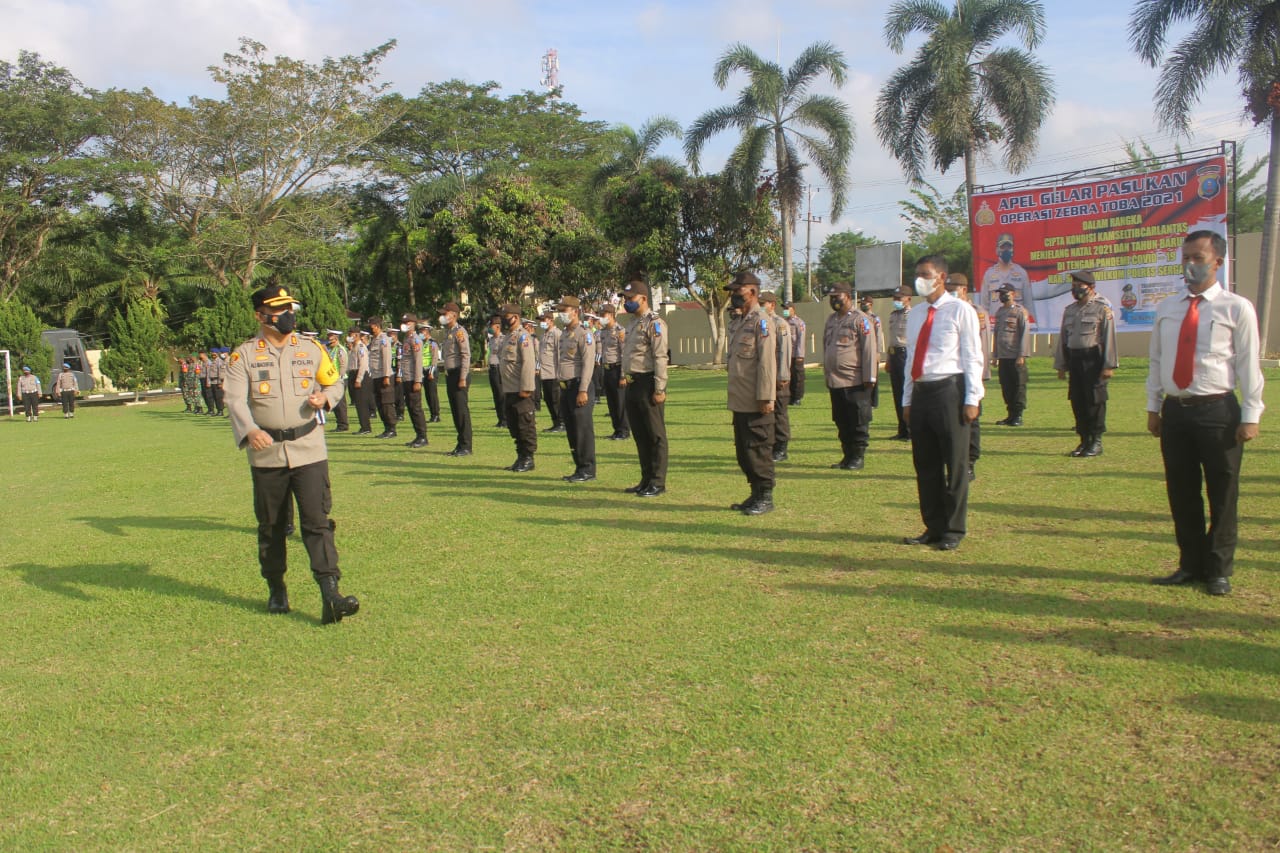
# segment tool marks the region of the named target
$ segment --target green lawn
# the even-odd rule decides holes
[[[181,401],[83,410],[74,421],[0,419],[6,517],[0,576],[0,847],[7,849],[536,849],[1253,850],[1280,846],[1280,421],[1280,376],[1270,371],[1270,416],[1245,456],[1235,594],[1222,599],[1146,583],[1176,565],[1156,441],[1145,434],[1142,361],[1127,361],[1114,384],[1105,456],[1076,461],[1064,385],[1037,359],[1026,428],[994,427],[1003,412],[993,385],[965,543],[951,555],[897,544],[921,529],[908,447],[896,441],[887,387],[864,472],[830,471],[839,455],[818,371],[796,421],[791,461],[780,466],[776,513],[752,519],[726,509],[748,492],[735,464],[722,373],[673,371],[668,415],[672,456],[667,496],[645,501],[621,493],[639,478],[632,443],[603,441],[608,420],[598,407],[599,481],[572,487],[565,437],[542,434],[535,473],[511,475],[512,441],[494,423],[482,375],[473,396],[477,454],[455,461],[447,410],[425,453],[341,433],[329,438],[344,591],[361,597],[360,615],[324,628],[300,540],[291,542],[293,615],[269,617],[257,568],[249,475],[226,422],[181,414]]]

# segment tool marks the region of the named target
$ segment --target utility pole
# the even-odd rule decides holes
[[[813,279],[811,259],[811,235],[813,222],[822,222],[822,217],[813,217],[812,212],[812,197],[814,193],[820,191],[821,187],[808,186],[806,190],[807,194],[806,233],[806,263],[807,291],[811,300],[817,301],[813,288]]]

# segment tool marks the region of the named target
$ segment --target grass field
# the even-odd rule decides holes
[[[667,496],[645,501],[621,493],[639,477],[632,444],[600,440],[600,480],[574,487],[564,436],[542,434],[534,473],[502,472],[515,456],[508,435],[494,428],[482,376],[475,392],[476,456],[453,460],[447,410],[425,453],[341,433],[329,437],[344,591],[361,597],[359,615],[324,628],[300,540],[291,541],[291,616],[269,617],[257,568],[249,476],[226,422],[181,414],[180,401],[84,410],[74,421],[0,419],[5,521],[0,577],[0,847],[7,849],[475,849],[1258,850],[1280,846],[1280,377],[1270,370],[1269,413],[1245,455],[1235,594],[1222,599],[1146,583],[1176,565],[1157,445],[1145,432],[1142,361],[1125,362],[1114,384],[1105,456],[1075,461],[1065,389],[1040,360],[1034,367],[1026,428],[999,428],[999,388],[991,389],[966,541],[951,555],[897,544],[921,529],[908,447],[895,441],[891,399],[881,401],[865,471],[830,471],[839,453],[818,371],[795,421],[791,460],[779,467],[776,513],[752,519],[726,509],[748,492],[735,462],[720,372],[673,372],[668,413],[672,457]]]

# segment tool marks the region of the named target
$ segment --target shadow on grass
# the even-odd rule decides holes
[[[1226,694],[1202,693],[1179,698],[1176,702],[1184,708],[1194,712],[1239,722],[1273,725],[1280,724],[1280,700],[1256,697],[1245,697]]]
[[[117,516],[113,517],[79,516],[70,520],[87,524],[103,533],[115,536],[129,536],[128,529],[133,528],[141,530],[180,530],[214,532],[219,531],[233,531],[241,533],[250,528],[245,525],[234,525],[213,521],[206,518],[186,516]]]
[[[23,563],[12,567],[22,580],[42,590],[85,602],[98,600],[87,590],[144,591],[177,598],[193,599],[223,605],[229,605],[257,613],[265,613],[264,602],[229,594],[223,590],[151,573],[149,565],[132,563],[104,563],[58,566]]]
[[[1112,520],[1168,522],[1169,517],[1167,512],[1143,512],[1111,508],[1101,509],[1093,507],[1083,508],[1069,507],[1057,505],[1042,505],[1032,508],[1025,504],[994,503],[971,500],[968,505],[970,511],[986,512],[1014,518],[1025,517],[1031,510],[1036,518],[1048,518],[1085,521],[1095,523],[1102,519]]]

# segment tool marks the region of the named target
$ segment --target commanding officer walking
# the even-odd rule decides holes
[[[380,419],[384,427],[384,432],[375,437],[381,439],[396,437],[395,391],[392,364],[393,349],[390,338],[383,330],[383,323],[381,317],[372,317],[368,321],[371,330],[372,342],[369,348],[369,370],[374,398]]]
[[[422,388],[423,362],[423,341],[416,332],[417,317],[413,314],[405,314],[402,318],[403,339],[400,346],[398,361],[398,377],[412,425],[415,431],[415,438],[405,446],[414,449],[428,445],[427,429],[421,392]]]
[[[598,348],[603,376],[602,382],[612,429],[609,440],[623,440],[631,437],[625,404],[626,387],[622,380],[622,356],[627,332],[616,320],[616,308],[611,304],[606,303],[601,308]]]
[[[759,294],[759,301],[772,323],[776,339],[777,362],[776,375],[777,387],[774,414],[774,441],[771,457],[774,462],[785,461],[788,457],[787,451],[791,436],[789,408],[791,371],[793,360],[793,343],[791,337],[791,325],[776,312],[777,300],[776,294],[766,291]]]
[[[1111,308],[1096,295],[1094,275],[1088,271],[1075,271],[1069,274],[1072,280],[1071,292],[1076,301],[1064,309],[1055,361],[1059,379],[1069,379],[1069,394],[1080,444],[1069,454],[1073,457],[1096,457],[1103,453],[1101,436],[1106,430],[1107,383],[1118,365],[1114,318]]]
[[[983,393],[983,355],[976,311],[946,291],[947,261],[941,254],[921,258],[915,266],[915,293],[928,302],[912,312],[907,326],[909,375],[904,391],[904,412],[910,426],[914,465],[924,533],[903,540],[905,545],[927,544],[944,551],[956,550],[967,531],[969,425],[977,418]]]
[[[1247,300],[1224,289],[1217,281],[1228,248],[1223,236],[1202,229],[1189,234],[1181,247],[1185,291],[1165,298],[1157,308],[1150,344],[1150,366],[1146,384],[1148,430],[1160,439],[1167,491],[1179,553],[1178,570],[1153,582],[1164,586],[1203,583],[1209,595],[1229,594],[1237,537],[1237,508],[1243,445],[1257,437],[1263,407],[1263,377],[1259,363],[1259,336],[1255,309]],[[1209,524],[1206,531],[1202,482],[1209,506]]]
[[[759,304],[760,280],[751,272],[739,272],[725,289],[730,293],[730,305],[737,317],[730,326],[728,350],[728,408],[732,413],[734,441],[738,463],[751,488],[751,496],[729,507],[748,515],[760,515],[773,511],[775,419],[774,413],[777,388],[778,337],[774,321]]]
[[[995,325],[994,354],[1003,398],[1007,409],[1007,416],[995,424],[1017,427],[1023,425],[1023,413],[1026,407],[1027,371],[1026,360],[1030,353],[1031,332],[1026,309],[1014,299],[1014,288],[1007,284],[999,288],[1000,309],[996,312]]]
[[[282,285],[268,285],[253,295],[253,304],[260,327],[259,334],[240,346],[228,365],[226,389],[236,446],[247,449],[253,484],[260,568],[269,588],[268,612],[287,613],[290,609],[284,577],[287,567],[287,526],[291,517],[290,496],[296,500],[303,541],[309,555],[311,569],[322,593],[322,624],[334,623],[359,611],[358,599],[339,593],[340,572],[334,538],[334,524],[327,516],[331,502],[324,430],[317,426],[317,414],[339,402],[344,392],[342,380],[323,348],[316,341],[303,338],[294,332],[298,302]]]
[[[791,325],[791,337],[793,344],[793,357],[791,371],[789,406],[800,406],[805,392],[805,361],[807,342],[805,321],[796,313],[793,303],[788,302],[783,305],[782,317]]]
[[[445,371],[446,393],[456,434],[456,444],[454,449],[444,455],[457,457],[468,456],[472,451],[472,431],[469,401],[468,377],[470,369],[471,353],[468,332],[459,324],[460,306],[454,302],[444,304],[440,320],[445,332],[441,356],[442,364]]]
[[[556,364],[559,389],[561,422],[565,427],[575,471],[562,479],[572,483],[587,482],[596,478],[595,438],[593,416],[596,395],[593,381],[596,361],[596,338],[581,322],[581,304],[578,298],[565,295],[557,305],[558,317],[564,328],[558,339]]]
[[[344,377],[348,375],[349,355],[347,349],[341,343],[342,334],[339,330],[327,329],[328,344],[327,353],[339,377]],[[332,409],[337,423],[335,431],[349,431],[348,411],[345,394]]]
[[[655,497],[664,493],[668,458],[668,443],[665,422],[665,406],[669,347],[665,324],[649,304],[650,289],[645,281],[635,278],[618,293],[625,300],[623,309],[637,317],[626,333],[622,359],[623,378],[621,383],[626,389],[625,401],[627,418],[637,449],[641,471],[641,482],[624,490],[639,497]]]
[[[830,395],[833,421],[836,425],[842,449],[842,459],[830,467],[845,470],[859,470],[864,468],[871,416],[871,400],[878,376],[878,357],[874,327],[871,320],[854,306],[851,285],[841,282],[830,287],[829,300],[833,313],[827,320],[823,333],[824,356],[824,376]]]
[[[911,291],[900,287],[894,294],[893,310],[889,317],[887,343],[888,350],[887,369],[890,377],[898,428],[894,440],[910,440],[909,426],[904,418],[902,400],[906,376],[906,364],[907,342],[906,333],[908,316],[911,309]]]
[[[539,342],[538,367],[542,399],[546,404],[553,423],[544,431],[551,432],[562,432],[566,428],[562,425],[560,403],[560,386],[557,374],[558,343],[562,332],[556,325],[554,312],[547,311],[541,315],[539,323],[541,334]]]
[[[360,427],[356,435],[363,436],[372,435],[371,424],[373,405],[373,384],[370,374],[370,352],[369,348],[370,336],[368,331],[358,330],[355,336],[354,353],[354,390],[352,395]]]
[[[534,470],[534,457],[537,447],[536,408],[533,397],[536,386],[537,352],[535,338],[521,328],[520,308],[513,304],[504,304],[498,309],[504,332],[499,338],[501,346],[498,352],[504,403],[504,418],[515,444],[517,455],[516,461],[505,469],[518,473]]]

